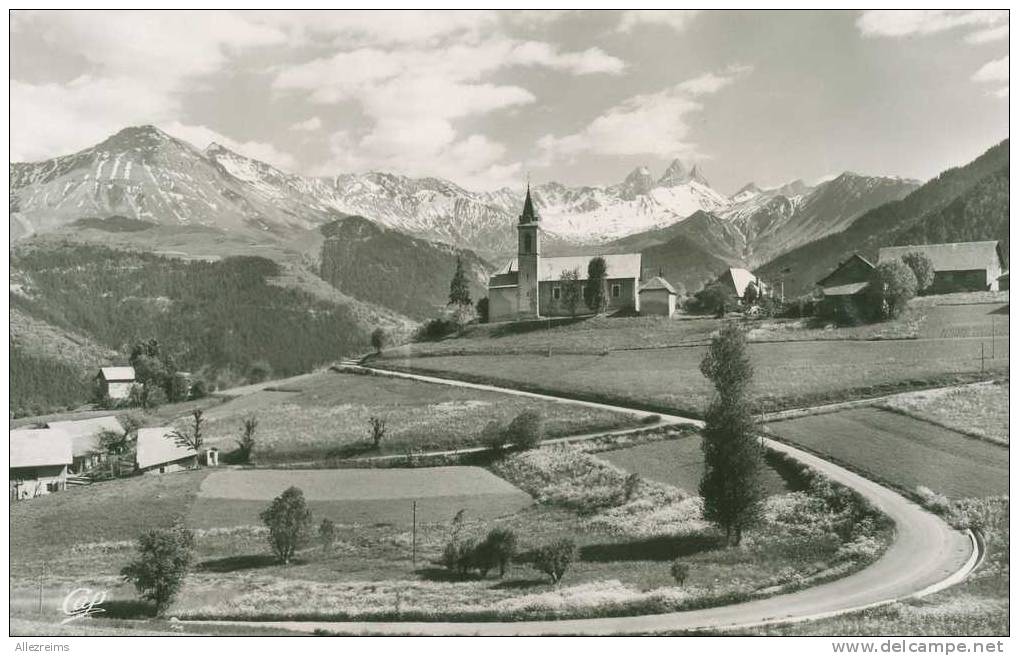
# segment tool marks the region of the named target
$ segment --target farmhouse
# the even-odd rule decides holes
[[[72,461],[72,444],[71,437],[62,431],[50,428],[45,429],[23,429],[10,431],[9,442],[10,455],[9,486],[10,498],[14,500],[31,498],[64,489],[67,480],[68,468]]]
[[[669,282],[660,276],[657,276],[641,285],[638,296],[641,314],[672,317],[676,310],[677,291]]]
[[[765,284],[756,276],[746,269],[730,267],[718,278],[718,282],[725,287],[742,303],[747,287],[752,283],[756,286],[759,297],[766,295],[767,291]]]
[[[96,377],[103,395],[113,400],[123,400],[128,398],[132,387],[136,381],[135,370],[130,366],[112,366],[110,367],[102,367]]]
[[[517,226],[518,238],[518,255],[490,277],[488,288],[489,316],[492,322],[552,316],[565,316],[572,312],[563,304],[564,290],[560,281],[563,272],[576,271],[582,285],[587,279],[588,265],[595,256],[543,257],[542,252],[540,218],[534,207],[528,185],[523,210]],[[640,311],[638,290],[641,273],[641,254],[601,255],[607,264],[606,283],[607,308],[612,311],[627,310]]]
[[[191,468],[195,465],[197,454],[193,448],[178,445],[172,435],[173,428],[167,427],[152,427],[138,429],[137,446],[137,469],[144,473],[166,473]]]
[[[62,431],[71,437],[73,461],[70,472],[79,474],[95,467],[105,461],[105,456],[102,452],[99,437],[102,432],[107,431],[122,433],[123,429],[118,419],[111,415],[74,421],[55,421],[47,423],[49,428]]]
[[[824,278],[816,283],[821,288],[822,298],[819,310],[820,315],[843,321],[859,319],[867,315],[870,310],[869,296],[875,268],[873,264],[857,252],[841,263]]]
[[[1002,274],[998,276],[998,287],[999,291],[1009,291],[1009,273],[1006,269]]]
[[[930,290],[936,293],[944,293],[956,291],[975,291],[988,290],[997,291],[999,287],[999,277],[1005,269],[1005,265],[1000,242],[996,241],[981,241],[977,242],[966,242],[888,247],[879,249],[878,264],[888,261],[897,260],[911,252],[919,252],[927,256],[932,262],[935,272],[934,282]]]

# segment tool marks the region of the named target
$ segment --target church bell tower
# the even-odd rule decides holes
[[[518,313],[523,318],[539,316],[539,286],[538,273],[541,248],[541,231],[539,223],[540,218],[534,207],[528,183],[523,210],[518,222],[518,253],[517,257],[518,271]]]

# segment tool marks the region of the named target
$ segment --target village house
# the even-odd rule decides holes
[[[931,260],[935,272],[934,281],[930,291],[934,293],[946,293],[960,291],[981,291],[986,290],[997,291],[999,287],[999,277],[1006,268],[1000,242],[996,241],[949,243],[887,247],[879,249],[878,264],[899,259],[908,253],[917,252],[924,254]]]
[[[669,317],[673,316],[676,310],[677,293],[674,287],[661,276],[657,276],[641,285],[638,296],[641,315],[653,315]]]
[[[137,470],[143,473],[165,473],[193,468],[196,463],[196,451],[190,447],[178,445],[173,436],[171,427],[152,427],[137,429],[137,449],[136,462]]]
[[[751,272],[745,269],[741,268],[730,267],[718,278],[718,282],[722,285],[741,303],[743,303],[745,294],[749,285],[753,283],[757,289],[758,299],[768,294],[767,285]]]
[[[537,318],[544,316],[567,316],[572,312],[562,304],[563,294],[561,279],[563,272],[575,270],[582,285],[586,282],[589,262],[597,256],[589,255],[562,257],[546,257],[542,255],[540,217],[535,210],[528,185],[523,210],[517,226],[518,238],[518,255],[490,277],[488,286],[489,318],[492,322]],[[640,311],[638,290],[641,277],[641,254],[634,253],[602,255],[606,263],[606,298],[608,311]]]
[[[100,440],[101,433],[108,431],[119,433],[123,433],[123,427],[115,416],[105,416],[73,421],[53,421],[46,424],[49,428],[62,431],[71,437],[73,462],[70,469],[71,473],[80,474],[94,468],[105,461],[105,455],[102,451]]]
[[[132,388],[136,380],[136,376],[134,368],[130,366],[112,366],[101,368],[95,379],[100,386],[100,391],[103,396],[115,401],[128,399]]]
[[[841,263],[824,278],[816,283],[822,294],[818,315],[844,322],[861,320],[869,315],[875,306],[871,294],[875,268],[871,262],[859,254],[855,253]]]
[[[72,438],[62,431],[50,428],[43,429],[18,429],[10,431],[9,438],[10,465],[9,472],[9,491],[11,500],[29,499],[64,489],[67,481],[68,469],[72,462]]]

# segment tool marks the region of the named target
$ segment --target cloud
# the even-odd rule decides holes
[[[310,132],[319,130],[322,126],[322,122],[320,118],[315,115],[307,120],[295,123],[290,126],[289,129],[295,131],[305,131]]]
[[[668,27],[678,32],[683,32],[689,25],[692,20],[700,11],[694,10],[629,10],[622,13],[618,27],[620,32],[630,32],[640,25],[658,25]]]
[[[909,10],[875,10],[863,12],[855,23],[864,37],[902,37],[934,34],[962,27],[983,26],[994,24],[1007,19],[1008,11]]]
[[[431,45],[454,37],[460,41],[475,41],[485,32],[495,27],[501,19],[496,11],[373,10],[311,11],[278,10],[255,12],[252,19],[268,26],[285,31],[294,43],[323,42],[348,48],[369,45]]]
[[[690,127],[685,117],[702,109],[702,105],[696,98],[715,93],[749,70],[749,67],[735,66],[722,73],[707,73],[656,93],[638,95],[627,99],[598,116],[579,132],[561,137],[546,135],[541,138],[538,144],[547,159],[572,158],[587,152],[605,155],[624,155],[691,156],[697,154],[697,147],[689,139]]]
[[[241,155],[267,163],[286,171],[293,171],[296,167],[296,160],[292,155],[281,151],[271,144],[257,141],[240,141],[227,136],[203,125],[186,125],[174,120],[166,123],[161,123],[158,127],[171,135],[188,142],[200,149],[204,149],[213,143],[217,143]]]
[[[999,26],[976,31],[970,34],[965,38],[966,42],[972,44],[982,44],[1007,39],[1009,35],[1009,25],[1005,24]]]
[[[1009,56],[1007,55],[1002,58],[990,61],[986,63],[974,73],[971,79],[976,82],[981,83],[999,83],[1004,82],[1006,86],[1000,86],[990,94],[1000,98],[1009,98]]]

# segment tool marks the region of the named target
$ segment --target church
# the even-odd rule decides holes
[[[596,255],[553,257],[542,257],[542,233],[539,216],[535,209],[528,184],[522,212],[517,225],[518,255],[491,276],[488,283],[489,321],[498,322],[556,316],[568,316],[571,312],[561,304],[562,292],[560,279],[563,272],[576,270],[582,283],[586,282],[589,263]],[[607,267],[606,284],[607,311],[639,311],[639,288],[641,277],[641,253],[602,255]],[[584,305],[580,312],[588,312]]]

